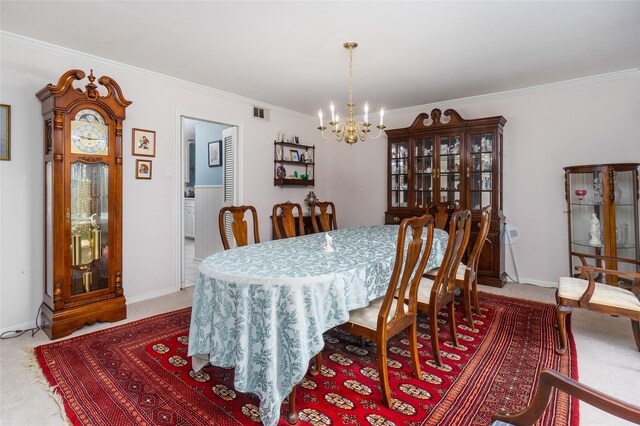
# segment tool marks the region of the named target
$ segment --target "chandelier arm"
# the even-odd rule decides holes
[[[366,126],[364,122],[356,122],[355,124],[357,135],[359,139],[359,140],[364,142],[367,138],[369,131],[368,126]]]
[[[321,136],[326,140],[331,140],[331,138],[326,136],[324,132],[324,131],[326,128],[327,127],[323,128],[319,128],[321,127],[317,128],[321,131]]]
[[[336,136],[336,140],[337,142],[341,142],[343,141],[346,134],[346,125],[347,123],[343,121],[336,124],[334,130],[332,130]]]

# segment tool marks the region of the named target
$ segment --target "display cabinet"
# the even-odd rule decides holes
[[[36,94],[41,102],[44,125],[45,230],[43,328],[50,338],[55,339],[69,334],[86,324],[102,321],[117,321],[126,318],[126,305],[122,284],[122,128],[126,108],[131,102],[125,99],[118,84],[105,75],[98,80],[107,95],[100,95],[92,71],[84,90],[72,87],[74,82],[86,78],[82,70],[70,70],[61,76],[57,84],[49,84]]]
[[[483,207],[491,206],[492,218],[488,239],[482,251],[479,267],[479,281],[483,284],[502,286],[507,281],[504,269],[504,250],[500,243],[500,235],[504,225],[502,189],[502,156],[503,130],[506,120],[502,116],[468,120],[464,119],[453,109],[446,110],[443,118],[440,109],[433,109],[430,114],[420,114],[408,128],[386,130],[388,138],[388,169],[387,208],[385,215],[385,223],[398,223],[406,217],[423,214],[432,202],[450,202],[458,204],[461,208],[471,210],[474,223],[479,223]],[[477,226],[473,226],[469,246],[472,247],[477,236]]]
[[[314,186],[315,145],[303,145],[294,143],[278,141],[274,141],[274,186]]]
[[[601,255],[640,260],[638,196],[638,171],[639,163],[588,165],[565,167],[565,196],[567,204],[568,222],[568,241],[570,274],[576,274],[575,266],[583,264],[575,254]],[[633,266],[609,260],[604,263],[607,269],[636,271]],[[608,284],[618,284],[617,277],[607,274]]]

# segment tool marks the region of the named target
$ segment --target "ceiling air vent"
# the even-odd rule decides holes
[[[269,110],[259,107],[255,107],[254,105],[253,110],[253,117],[261,120],[265,120],[268,121],[269,119]]]

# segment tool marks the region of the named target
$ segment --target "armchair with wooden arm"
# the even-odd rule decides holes
[[[615,265],[622,263],[635,265],[637,271],[640,265],[640,261],[609,256],[591,255],[579,253],[571,253],[580,258],[583,264],[575,268],[581,273],[579,277],[560,277],[556,297],[557,302],[556,315],[560,337],[560,347],[555,351],[559,354],[564,354],[567,346],[566,323],[566,315],[571,312],[574,307],[583,308],[606,314],[624,316],[631,319],[633,333],[638,350],[640,351],[640,273],[589,265],[587,263],[587,258],[594,259],[596,264]],[[616,285],[596,282],[596,278],[602,275],[606,280],[606,277],[626,277],[633,280],[630,290]]]
[[[548,403],[554,387],[593,406],[622,419],[640,424],[640,407],[633,405],[612,397],[550,369],[543,369],[540,374],[539,382],[532,401],[526,409],[515,414],[496,413],[492,415],[492,426],[504,426],[508,425],[521,426],[533,425],[542,415]]]

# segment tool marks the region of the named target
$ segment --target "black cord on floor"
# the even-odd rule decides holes
[[[33,337],[41,328],[38,323],[38,322],[44,301],[40,306],[37,313],[35,321],[36,327],[23,330],[17,330],[7,331],[1,334],[0,335],[0,339],[9,339],[19,337],[28,332],[31,331],[31,337]],[[12,333],[11,335],[5,337],[5,335]]]
[[[516,283],[520,283],[520,282],[512,278],[509,274],[505,272],[506,275],[508,279],[509,279],[513,282]]]

